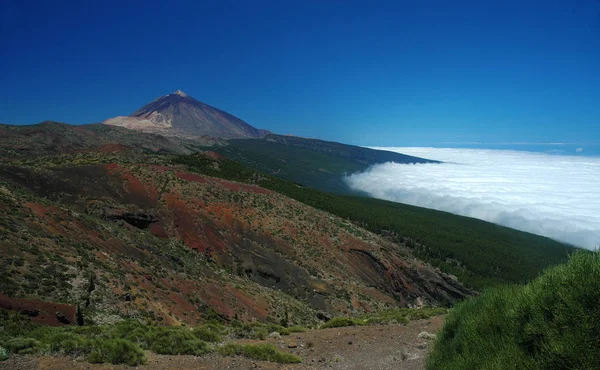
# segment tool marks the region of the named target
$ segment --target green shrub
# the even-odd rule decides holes
[[[197,338],[204,341],[209,342],[221,342],[221,336],[219,328],[215,327],[211,325],[203,325],[205,326],[198,327],[192,330],[193,335]]]
[[[88,362],[94,364],[99,364],[104,362],[104,359],[100,350],[98,349],[94,349],[90,354],[87,359]]]
[[[150,344],[148,336],[151,331],[158,328],[149,325],[145,325],[137,321],[126,321],[116,324],[112,330],[111,336],[117,338],[122,338],[130,341],[138,345],[144,349],[149,349]]]
[[[301,363],[301,358],[293,354],[281,351],[271,344],[247,345],[230,343],[218,348],[218,353],[225,356],[232,356],[241,355],[252,359],[268,361],[280,363]]]
[[[293,326],[291,327],[283,328],[283,326],[279,332],[283,335],[289,335],[293,333],[297,333],[306,332],[308,329],[304,327],[300,326]]]
[[[366,314],[360,317],[368,324],[406,324],[412,320],[427,319],[433,316],[438,316],[447,313],[448,309],[441,307],[425,307],[421,308],[394,308],[378,312]]]
[[[160,354],[182,355],[185,354],[198,356],[206,353],[210,351],[210,348],[207,343],[196,338],[192,332],[186,329],[174,328],[158,328],[149,336],[150,344],[151,342],[149,349],[154,352]]]
[[[526,286],[507,286],[487,291],[480,296],[457,305],[449,314],[427,363],[429,369],[443,370],[462,369],[600,369],[600,252],[580,252],[573,255],[567,264],[551,268]]]
[[[237,326],[232,327],[233,329],[233,335],[238,338],[258,339],[265,340],[269,333],[269,328],[267,325],[257,322],[253,323],[241,324],[241,326]]]
[[[95,348],[88,357],[88,361],[92,363],[101,363],[108,362],[114,364],[119,364],[124,363],[130,366],[134,366],[146,363],[146,357],[144,351],[137,345],[127,340],[121,339],[113,339],[99,342],[96,343]]]
[[[50,349],[51,352],[55,352],[67,355],[80,355],[89,353],[91,349],[89,343],[83,336],[70,332],[57,331],[48,337],[44,342],[49,343]]]
[[[3,361],[7,359],[8,357],[7,350],[2,347],[0,347],[0,361]]]
[[[5,342],[4,345],[8,351],[17,354],[30,354],[37,353],[41,348],[41,344],[37,339],[30,338],[16,337],[18,338],[13,338]]]
[[[332,328],[352,326],[356,326],[365,325],[365,323],[361,320],[348,317],[337,317],[328,321],[320,327],[323,329],[326,328]]]
[[[29,319],[25,318],[25,316],[14,311],[0,310],[0,325],[2,329],[0,332],[0,341],[6,340],[17,337],[28,337],[27,333],[37,326],[39,326],[32,323]]]
[[[290,335],[291,333],[304,332],[309,329],[299,326],[285,327],[278,324],[266,324],[258,322],[248,323],[245,324],[238,321],[233,321],[230,327],[231,329],[231,333],[234,337],[239,338],[258,339],[265,340],[269,333],[276,332],[280,333],[282,335]]]

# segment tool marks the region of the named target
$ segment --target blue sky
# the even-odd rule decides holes
[[[230,112],[257,127],[277,132],[365,145],[428,145],[445,142],[558,142],[599,144],[600,138],[600,2],[595,0],[499,1],[355,1],[347,0],[263,1],[109,1],[93,2],[4,0],[0,14],[0,123],[31,124],[46,120],[80,123],[98,122],[117,115],[127,115],[154,98],[180,89],[200,100]]]

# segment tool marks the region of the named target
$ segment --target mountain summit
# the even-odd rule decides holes
[[[240,119],[228,113],[199,101],[180,90],[158,98],[138,110],[129,116],[121,116],[105,120],[104,124],[119,126],[140,131],[179,136],[208,136],[224,138],[256,138],[263,137],[267,131],[257,129]]]

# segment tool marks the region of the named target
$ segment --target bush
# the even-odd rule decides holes
[[[130,366],[134,366],[146,363],[146,357],[144,351],[137,345],[127,340],[121,339],[113,339],[96,343],[95,349],[93,350],[87,360],[92,363],[99,363],[108,362],[114,364],[119,364],[124,363]]]
[[[67,355],[80,355],[89,353],[91,349],[89,343],[83,336],[75,334],[71,332],[65,332],[59,331],[48,337],[48,339],[44,341],[50,344],[50,351],[59,353]]]
[[[425,307],[421,308],[394,308],[374,313],[367,314],[360,317],[365,321],[366,324],[406,324],[412,320],[427,319],[433,316],[441,315],[447,313],[447,309],[442,307]]]
[[[289,335],[293,333],[297,333],[306,332],[308,329],[304,327],[300,326],[293,326],[291,327],[283,328],[278,332],[283,335]]]
[[[111,336],[115,338],[120,338],[128,340],[138,345],[144,349],[149,349],[150,344],[148,336],[150,332],[154,329],[159,329],[156,327],[149,326],[141,323],[137,321],[126,321],[116,324],[112,330]]]
[[[270,344],[250,345],[245,345],[232,343],[228,343],[218,349],[219,354],[226,356],[232,356],[241,355],[252,359],[268,361],[280,363],[301,363],[301,358],[293,354],[278,350],[275,346]]]
[[[571,257],[567,264],[550,269],[526,286],[508,286],[486,291],[480,297],[468,300],[456,306],[447,317],[445,326],[440,334],[427,363],[428,369],[502,369],[507,368],[530,369],[600,369],[600,280],[600,252],[578,252]]]
[[[362,321],[357,319],[346,317],[337,317],[328,321],[320,327],[322,328],[320,329],[329,328],[335,328],[340,327],[355,326],[364,325],[366,324]]]
[[[254,323],[250,323],[233,326],[232,327],[234,330],[232,334],[238,338],[258,339],[265,340],[269,333],[269,327],[261,323],[256,322]]]
[[[0,361],[3,361],[7,359],[8,357],[7,350],[2,347],[0,347]]]
[[[100,350],[96,349],[91,352],[87,359],[88,362],[94,364],[99,364],[104,362],[104,359]]]
[[[208,324],[194,329],[193,328],[192,332],[195,337],[201,340],[208,342],[221,342],[221,335],[222,329],[214,325]]]
[[[37,353],[41,348],[41,344],[37,339],[29,338],[18,337],[8,340],[4,345],[7,350],[13,353],[18,354],[30,354]]]
[[[175,328],[157,328],[149,337],[151,343],[149,349],[154,352],[160,354],[182,355],[183,354],[199,356],[210,351],[210,348],[207,343],[196,338],[191,331]]]

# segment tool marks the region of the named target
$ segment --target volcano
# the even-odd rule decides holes
[[[257,129],[240,119],[224,111],[201,102],[178,89],[173,93],[158,98],[139,109],[129,116],[121,116],[109,119],[103,122],[105,124],[123,127],[140,131],[173,136],[207,136],[223,138],[257,138],[264,137],[269,131]]]

